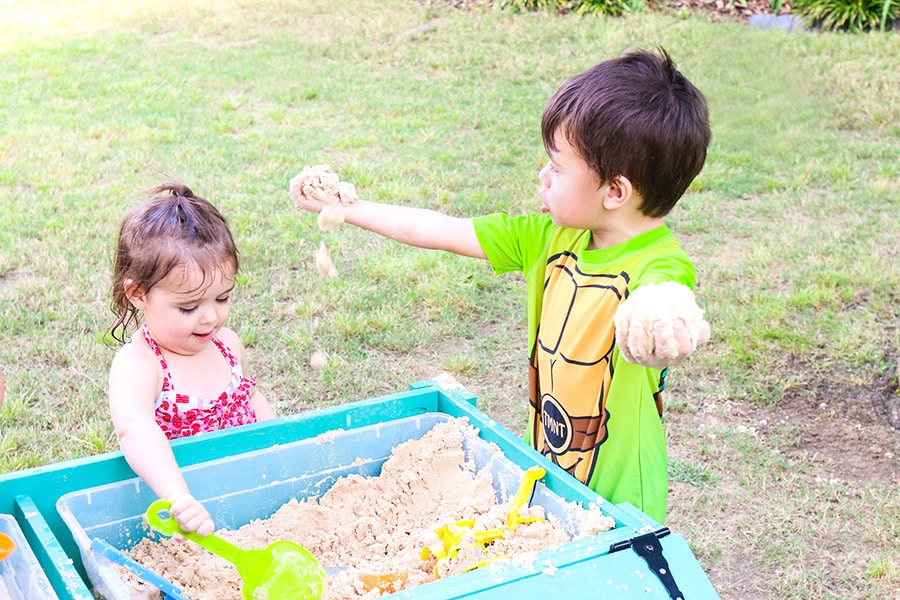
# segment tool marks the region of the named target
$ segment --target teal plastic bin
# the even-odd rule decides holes
[[[194,465],[183,472],[195,496],[202,500],[219,527],[234,530],[256,519],[266,519],[290,499],[321,496],[340,478],[348,475],[377,476],[394,448],[405,441],[420,438],[438,423],[451,419],[448,414],[433,412],[354,429],[334,431],[309,439]],[[580,542],[549,549],[535,556],[531,569],[502,563],[394,594],[390,597],[425,598],[471,597],[501,591],[503,595],[533,593],[534,586],[552,588],[554,595],[562,588],[598,594],[606,587],[613,594],[641,590],[643,598],[670,597],[661,578],[634,568],[630,574],[623,570],[635,555],[623,552],[619,557],[605,556],[606,562],[595,562],[593,554],[606,554],[609,548],[631,538],[648,522],[607,503],[605,512],[616,519],[617,528]],[[92,540],[99,540],[125,552],[149,534],[143,523],[143,514],[156,496],[138,478],[66,494],[58,500],[57,510],[70,528],[95,591],[109,600],[129,600],[129,591],[110,560],[94,550]],[[479,470],[487,468],[492,472],[497,500],[501,502],[513,496],[525,470],[478,436],[464,436],[465,457]],[[560,520],[572,538],[580,534],[571,501],[586,503],[603,501],[585,487],[572,487],[565,498],[538,482],[532,501]],[[569,570],[564,566],[566,561],[581,565]],[[182,598],[178,592],[171,592],[170,598]]]
[[[16,549],[4,560],[0,561],[0,599],[10,598],[12,600],[40,600],[51,599],[56,600],[58,597],[41,567],[24,534],[13,515],[7,514],[0,514],[0,532],[10,537],[16,545]]]
[[[495,489],[502,498],[516,491],[522,470],[537,464],[548,472],[536,489],[534,500],[566,522],[567,502],[601,502],[602,510],[617,522],[613,530],[575,541],[545,552],[530,567],[503,560],[479,569],[392,594],[390,598],[491,600],[565,598],[567,594],[610,599],[717,599],[717,594],[684,539],[628,504],[609,504],[476,408],[475,399],[466,389],[442,379],[417,382],[407,391],[174,441],[171,446],[196,496],[202,498],[219,526],[236,528],[255,518],[267,517],[291,497],[303,498],[325,492],[338,478],[353,473],[377,475],[394,445],[422,435],[437,421],[464,416],[480,433],[469,444],[475,460],[490,465],[498,481]],[[65,600],[88,600],[94,597],[119,598],[124,585],[110,560],[122,560],[124,553],[147,534],[140,519],[155,496],[133,474],[120,452],[114,452],[0,476],[0,512],[15,512],[20,522],[28,524],[28,536],[57,594]],[[166,589],[168,596],[178,599],[180,590]],[[482,452],[489,443],[501,452]]]
[[[351,430],[328,432],[315,438],[199,464],[185,469],[184,475],[194,495],[204,503],[218,527],[234,530],[254,520],[269,518],[288,500],[322,496],[340,478],[353,474],[368,477],[378,476],[394,448],[404,442],[422,437],[438,423],[450,420],[450,416],[442,413],[428,413]],[[82,559],[95,591],[110,600],[128,600],[130,595],[113,562],[93,547],[98,539],[118,550],[127,551],[145,537],[160,538],[143,524],[143,514],[157,496],[137,478],[66,494],[57,503],[57,510],[69,527],[80,549]],[[465,458],[475,464],[476,470],[489,469],[492,474],[497,501],[502,503],[516,492],[524,470],[475,435],[464,435]],[[560,520],[570,537],[579,535],[578,525],[570,503],[538,483],[532,501]],[[627,527],[625,533],[610,532],[603,541],[608,544],[632,532]],[[597,499],[588,495],[581,500]]]

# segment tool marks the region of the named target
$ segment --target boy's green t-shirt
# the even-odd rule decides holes
[[[668,489],[666,443],[655,399],[662,388],[661,371],[626,362],[615,345],[614,316],[616,308],[640,285],[672,280],[694,288],[696,270],[666,225],[649,231],[615,247],[587,251],[592,232],[557,227],[548,214],[532,214],[516,217],[496,213],[473,219],[476,235],[496,274],[521,270],[525,274],[528,292],[530,421],[525,439],[536,449],[612,503],[629,502],[659,522],[664,522]]]

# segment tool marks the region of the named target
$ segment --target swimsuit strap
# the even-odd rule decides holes
[[[215,336],[210,339],[218,349],[219,349],[223,356],[232,368],[232,370],[239,364],[236,358],[228,346],[227,346],[220,340]]]
[[[174,390],[171,373],[169,370],[167,363],[160,350],[158,345],[149,333],[146,323],[142,326],[141,331],[148,345],[154,352],[158,358],[164,374],[164,379],[161,391],[169,391]],[[226,360],[231,368],[232,373],[239,362],[228,347],[216,337],[212,337],[211,340]]]
[[[141,331],[148,345],[154,352],[158,358],[164,375],[163,386],[162,384],[161,392],[170,391],[174,389],[172,385],[172,377],[165,359],[162,355],[157,343],[155,341],[150,334],[146,323],[142,326]]]

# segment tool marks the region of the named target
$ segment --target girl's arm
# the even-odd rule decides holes
[[[268,420],[276,417],[274,411],[262,393],[256,388],[254,391],[249,403],[254,410],[258,421]]]
[[[448,251],[461,255],[476,258],[486,258],[475,234],[471,219],[452,217],[433,210],[364,201],[360,200],[351,204],[343,206],[345,222],[408,245],[429,249]],[[296,205],[302,209],[313,212],[320,212],[325,202],[302,196],[296,200]]]
[[[168,440],[156,421],[154,403],[160,387],[158,369],[158,364],[141,355],[135,341],[118,351],[111,368],[109,379],[109,404],[111,417],[120,446],[126,460],[132,469],[158,496],[172,501],[171,512],[182,529],[206,536],[215,529],[209,514],[200,502],[193,498],[179,468]]]

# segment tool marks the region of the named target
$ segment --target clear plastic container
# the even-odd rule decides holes
[[[8,514],[0,514],[0,532],[10,537],[15,542],[16,548],[8,557],[0,562],[0,600],[31,600],[54,599],[58,598],[27,541],[24,534],[15,518]]]

